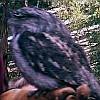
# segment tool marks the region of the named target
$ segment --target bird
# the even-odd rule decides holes
[[[8,24],[9,30],[13,35],[13,38],[11,44],[12,51],[13,57],[17,66],[20,70],[25,79],[31,84],[36,86],[40,91],[49,91],[66,86],[66,85],[75,88],[81,85],[82,84],[88,84],[88,85],[92,91],[99,99],[95,100],[100,100],[100,87],[97,81],[97,80],[93,74],[89,63],[85,53],[83,49],[80,45],[76,43],[74,39],[71,37],[69,29],[65,27],[61,20],[51,13],[45,10],[39,8],[33,7],[23,7],[13,12],[11,16],[8,20]]]

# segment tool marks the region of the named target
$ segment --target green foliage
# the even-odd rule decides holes
[[[51,0],[28,0],[29,5],[36,6],[40,8],[43,8],[48,9],[51,5]]]
[[[89,44],[91,48],[91,54],[90,52],[91,59],[90,57],[91,62],[90,60],[92,67],[93,65],[93,69],[96,75],[96,76],[100,78],[100,31],[98,30],[99,31],[94,32],[96,31],[90,32],[92,33],[87,34],[87,36],[89,40]]]
[[[72,22],[69,27],[70,27],[71,30],[74,30],[79,29],[84,27],[89,26],[100,23],[100,2],[99,2],[96,0],[82,0],[84,1],[78,0],[55,0],[54,5],[58,6],[58,4],[60,8],[61,6],[62,8],[58,13],[59,17],[63,20],[70,19],[68,20]]]

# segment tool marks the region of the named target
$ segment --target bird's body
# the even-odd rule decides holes
[[[30,77],[34,77],[34,79],[33,84],[37,85],[37,87],[45,89],[45,88],[50,89],[59,88],[57,87],[61,86],[61,83],[67,85],[67,83],[74,84],[74,85],[78,85],[75,81],[74,77],[75,75],[73,71],[71,70],[74,70],[70,67],[69,69],[68,67],[71,66],[71,60],[65,55],[69,54],[65,51],[63,51],[63,47],[64,45],[63,43],[59,43],[61,42],[58,37],[51,37],[49,34],[45,33],[33,33],[26,31],[28,32],[22,33],[18,41],[19,45],[20,43],[20,48],[23,49],[24,47],[23,54],[25,58],[26,56],[26,61],[28,65],[27,66],[31,65],[32,66],[30,71],[28,71],[29,75],[33,75]],[[34,43],[33,37],[36,41]],[[69,62],[67,61],[66,63],[66,59],[70,61]],[[27,61],[30,59],[32,61]],[[48,35],[48,37],[44,36],[47,35]],[[66,50],[67,48],[65,44]],[[28,70],[28,69],[29,68],[25,69]],[[28,57],[27,55],[28,52]],[[73,81],[72,79],[73,77]],[[73,61],[74,63],[74,60]]]
[[[60,21],[53,15],[52,14],[40,9],[36,8],[30,8],[26,7],[16,11],[17,12],[13,14],[13,17],[8,20],[8,23],[14,36],[12,43],[12,48],[15,60],[17,65],[20,69],[27,81],[32,84],[36,85],[39,89],[44,90],[50,90],[68,85],[78,86],[84,83],[85,83],[89,84],[91,88],[96,89],[95,87],[92,87],[92,85],[98,85],[97,83],[92,81],[88,79],[88,75],[89,76],[95,80],[94,76],[91,73],[90,67],[88,63],[88,61],[85,54],[83,50],[79,45],[75,43],[73,39],[71,38],[70,33]],[[99,88],[98,91],[100,90]]]

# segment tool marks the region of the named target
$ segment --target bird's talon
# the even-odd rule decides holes
[[[30,97],[36,94],[36,91],[29,91],[28,96],[29,97]]]
[[[42,91],[38,90],[36,91],[31,91],[28,93],[28,97],[30,97],[34,95],[35,97],[39,97],[43,95],[46,95],[47,93],[48,92],[44,91],[40,90]]]

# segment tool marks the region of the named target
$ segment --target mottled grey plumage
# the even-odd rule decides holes
[[[10,30],[14,35],[14,37],[12,43],[12,49],[17,66],[19,67],[24,76],[28,81],[30,83],[36,85],[39,89],[44,90],[51,90],[57,88],[62,87],[65,85],[70,85],[77,86],[83,83],[87,83],[93,91],[94,93],[97,89],[100,92],[99,84],[97,82],[95,78],[92,73],[85,54],[83,50],[79,45],[75,43],[73,39],[71,38],[70,33],[62,23],[53,15],[52,14],[40,9],[36,8],[33,8],[25,7],[20,9],[13,13],[11,18],[8,21],[8,23]],[[95,93],[99,96],[100,96],[100,93]]]

